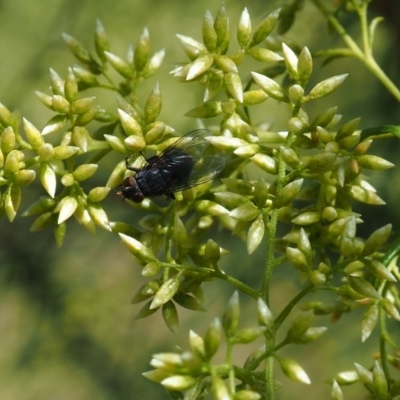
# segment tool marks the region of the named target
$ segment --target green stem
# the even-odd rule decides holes
[[[381,306],[379,306],[379,315],[380,337],[380,359],[383,371],[385,375],[387,382],[390,382],[390,373],[388,365],[387,353],[386,346],[386,339],[388,335],[388,333],[386,327],[385,313]]]
[[[376,77],[396,99],[396,100],[400,102],[400,91],[384,72],[376,62],[372,54],[371,43],[368,30],[367,21],[367,5],[357,9],[360,18],[364,49],[362,50],[352,38],[347,33],[345,29],[336,18],[323,3],[322,0],[311,0],[315,5],[327,19],[332,27],[333,27],[352,52],[354,57],[360,60]]]

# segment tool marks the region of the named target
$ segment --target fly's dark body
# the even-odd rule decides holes
[[[180,138],[161,153],[146,160],[146,165],[142,168],[133,168],[126,165],[127,169],[137,172],[134,176],[125,178],[122,191],[118,193],[123,197],[139,203],[147,197],[164,196],[174,199],[174,193],[183,190],[202,184],[211,180],[223,170],[225,163],[224,158],[218,156],[204,155],[205,150],[208,146],[208,141],[204,138],[212,134],[204,129],[200,129],[188,133]]]

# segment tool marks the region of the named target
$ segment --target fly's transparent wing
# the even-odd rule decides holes
[[[188,180],[179,184],[171,184],[168,188],[167,193],[173,193],[178,191],[183,190],[196,186],[203,184],[214,179],[223,169],[225,165],[225,159],[219,156],[211,156],[205,155],[195,161],[192,172]]]

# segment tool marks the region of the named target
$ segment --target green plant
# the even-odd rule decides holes
[[[34,181],[37,170],[46,194],[22,214],[37,217],[32,226],[34,232],[52,226],[59,247],[66,236],[67,220],[73,216],[92,233],[99,227],[120,235],[123,243],[143,268],[142,275],[150,279],[136,293],[132,302],[146,301],[136,318],[161,312],[169,329],[174,332],[178,329],[177,305],[193,310],[204,310],[202,284],[209,281],[226,280],[236,289],[221,319],[213,319],[203,336],[190,332],[190,350],[156,354],[150,362],[154,369],[143,375],[165,386],[173,398],[201,399],[210,391],[215,399],[273,399],[279,383],[274,380],[275,362],[289,378],[308,385],[311,381],[298,361],[282,357],[280,350],[290,344],[304,345],[318,339],[328,328],[312,326],[312,314],[338,316],[363,307],[362,340],[366,340],[378,323],[380,334],[380,359],[369,369],[356,364],[356,370],[340,373],[332,380],[332,399],[344,398],[339,385],[359,381],[377,400],[399,396],[399,380],[391,377],[390,365],[398,366],[397,346],[386,328],[386,318],[400,320],[397,281],[400,274],[395,263],[400,241],[388,242],[392,226],[386,225],[364,239],[357,236],[356,228],[362,217],[353,208],[354,201],[374,205],[384,204],[364,175],[365,170],[386,170],[394,164],[368,153],[374,139],[400,135],[397,127],[387,125],[362,131],[358,130],[359,118],[341,124],[337,108],[333,106],[310,120],[305,108],[337,89],[345,80],[346,74],[331,77],[311,87],[307,86],[313,70],[313,58],[307,47],[286,44],[283,37],[272,33],[275,27],[283,34],[289,29],[304,1],[294,1],[289,5],[268,15],[254,30],[247,9],[243,11],[236,29],[237,50],[228,52],[231,41],[228,17],[222,5],[215,18],[207,11],[203,24],[203,42],[181,35],[177,35],[190,61],[174,67],[173,75],[181,81],[196,82],[206,88],[203,102],[186,115],[200,120],[219,116],[219,126],[209,126],[211,147],[226,154],[227,164],[219,185],[212,187],[211,183],[185,191],[165,207],[149,199],[131,206],[143,213],[139,229],[124,222],[109,220],[101,203],[111,190],[121,184],[126,173],[125,156],[137,167],[143,164],[142,149],[160,151],[171,143],[173,128],[158,118],[162,104],[158,83],[144,102],[137,91],[143,81],[152,78],[164,58],[163,49],[151,55],[149,34],[146,29],[124,59],[110,52],[107,36],[101,22],[97,23],[95,34],[96,60],[80,42],[66,34],[64,39],[81,65],[70,67],[64,80],[53,70],[50,75],[52,95],[36,92],[41,102],[56,113],[41,132],[27,120],[22,121],[24,136],[20,133],[21,120],[4,106],[0,106],[0,160],[1,210],[11,222],[15,217],[21,200],[21,187]],[[342,1],[336,10],[328,10],[321,1],[313,0],[331,25],[344,39],[349,48],[320,51],[317,56],[354,56],[363,62],[398,100],[398,91],[373,59],[372,47],[377,18],[367,25],[367,1]],[[250,287],[219,267],[225,249],[208,237],[208,228],[217,223],[227,231],[245,240],[250,256],[264,241],[266,245],[265,263],[259,274],[262,283],[259,288]],[[286,262],[306,281],[302,289],[276,317],[270,310],[270,290],[273,271]],[[269,99],[276,100],[291,113],[286,132],[275,132],[269,125],[253,123],[251,110]],[[82,183],[92,177],[104,156],[112,151],[122,155],[105,185],[85,191]],[[362,51],[340,24],[336,14],[347,10],[355,11],[360,19],[364,46]],[[259,321],[255,326],[239,329],[240,309],[238,291],[253,298]],[[95,97],[80,97],[79,92],[89,89],[116,92],[119,106],[118,112],[96,105]],[[251,343],[262,336],[266,342],[250,354],[241,367],[233,364],[233,353],[238,344]],[[329,291],[336,294],[337,302],[331,305],[321,300],[299,304],[310,292]],[[276,334],[298,304],[305,312],[292,321],[284,340],[276,343]],[[248,180],[245,168],[254,166],[264,171],[256,181]],[[221,363],[213,361],[224,337],[226,341],[225,360]],[[254,62],[251,77],[245,78],[244,59]],[[280,85],[272,78],[283,77]],[[285,235],[277,229],[282,224]]]

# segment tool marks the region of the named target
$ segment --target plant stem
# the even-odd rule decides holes
[[[342,38],[351,51],[353,56],[361,61],[376,77],[396,99],[396,100],[400,102],[400,91],[389,78],[380,67],[375,60],[372,54],[371,41],[369,37],[367,19],[367,3],[361,8],[357,9],[360,19],[364,49],[362,50],[352,38],[347,33],[345,29],[336,18],[328,9],[321,0],[311,0],[315,5],[327,19],[331,25]]]

